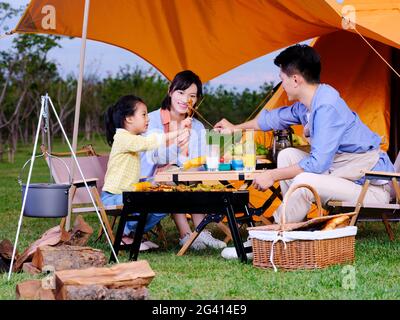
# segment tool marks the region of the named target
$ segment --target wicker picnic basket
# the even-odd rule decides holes
[[[279,226],[271,226],[270,231],[267,226],[261,227],[249,228],[249,235],[252,240],[253,254],[253,265],[262,268],[274,268],[275,272],[279,267],[286,270],[309,269],[318,269],[327,267],[336,264],[354,263],[355,236],[357,232],[357,227],[353,226],[348,226],[338,229],[323,231],[292,231],[302,225],[302,223],[292,223],[285,224],[285,212],[288,199],[295,190],[302,187],[308,188],[314,195],[318,209],[320,218],[312,219],[316,221],[327,221],[330,217],[322,217],[322,210],[320,197],[313,187],[303,184],[291,186],[283,199],[281,219]]]

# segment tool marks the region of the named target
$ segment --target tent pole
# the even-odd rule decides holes
[[[81,42],[80,57],[80,65],[76,97],[74,124],[73,132],[72,147],[73,151],[76,152],[77,148],[78,133],[81,101],[82,89],[84,68],[85,58],[86,44],[87,32],[88,20],[90,4],[90,0],[85,0],[84,17],[83,21]],[[70,211],[67,217],[65,226],[66,230],[70,230],[71,220],[71,213]],[[74,161],[71,172],[72,179],[76,170]]]

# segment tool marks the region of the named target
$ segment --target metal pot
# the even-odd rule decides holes
[[[68,212],[68,198],[70,185],[66,184],[35,183],[34,183],[29,185],[28,193],[23,214],[28,217],[58,218],[67,216]],[[24,198],[26,187],[25,183],[22,187],[22,198]]]
[[[69,175],[69,184],[43,183],[29,183],[28,191],[24,208],[23,215],[29,217],[57,218],[68,216],[68,206],[69,190],[72,184],[71,174],[69,168],[63,160],[47,153],[47,156],[55,158],[63,162]],[[22,199],[24,199],[26,188],[26,184],[22,184],[21,174],[25,167],[31,160],[30,158],[22,168],[19,175],[18,180],[22,190]],[[44,154],[35,157],[45,156]]]

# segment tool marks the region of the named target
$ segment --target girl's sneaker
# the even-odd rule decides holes
[[[206,230],[203,230],[199,235],[197,239],[199,239],[207,246],[216,249],[221,249],[226,247],[227,245],[225,242],[215,238],[211,235],[210,231]]]
[[[123,237],[121,242],[121,246],[127,245],[131,245],[133,243],[133,239],[132,237],[124,236]],[[144,242],[143,241],[140,245],[139,251],[146,251],[150,249],[150,247]]]
[[[192,243],[190,247],[191,248],[195,250],[201,250],[206,249],[206,244],[202,242],[199,238],[201,237],[199,235]],[[183,238],[179,240],[179,244],[182,246],[188,241],[191,235],[192,234],[187,233]]]

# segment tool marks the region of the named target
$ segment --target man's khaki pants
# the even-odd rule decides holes
[[[329,201],[332,200],[356,202],[363,186],[357,184],[350,180],[327,174],[317,174],[304,172],[298,175],[293,179],[280,181],[280,186],[284,197],[291,184],[307,184],[315,188],[319,195],[323,206]],[[303,221],[309,211],[314,198],[312,192],[305,188],[301,188],[294,191],[287,203],[285,216],[286,223]],[[277,164],[278,168],[282,168],[294,165],[298,163],[310,154],[294,148],[287,148],[279,152]],[[388,185],[382,186],[378,186],[370,185],[364,199],[364,203],[389,203],[390,199],[390,194]],[[273,214],[275,222],[279,222],[282,212],[282,205]]]

